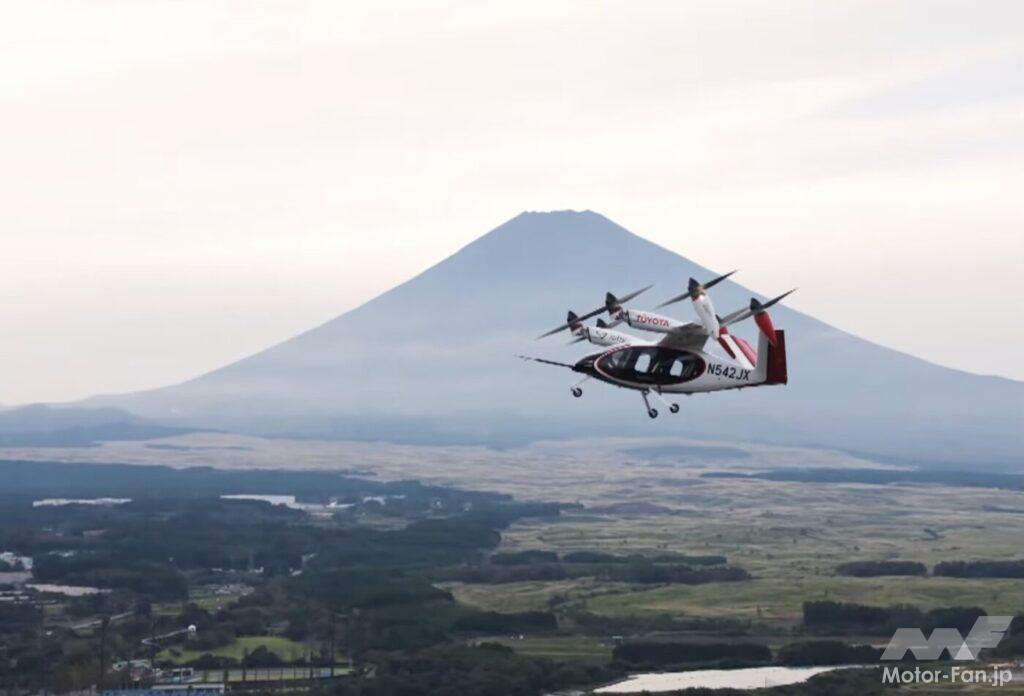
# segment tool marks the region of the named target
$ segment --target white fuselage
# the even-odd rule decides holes
[[[574,335],[583,338],[591,343],[601,346],[609,347],[628,344],[646,344],[651,342],[646,340],[604,327],[592,326],[583,326],[574,331]]]
[[[651,312],[629,309],[622,309],[612,317],[624,322],[631,327],[636,329],[658,333],[668,333],[689,323]]]
[[[673,348],[650,343],[623,344],[585,357],[578,362],[575,369],[602,381],[625,388],[655,391],[661,393],[691,393],[716,391],[754,386],[765,382],[768,345],[763,339],[759,342],[757,368],[735,360],[710,354],[702,350]]]

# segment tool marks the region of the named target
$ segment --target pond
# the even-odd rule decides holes
[[[117,505],[131,502],[131,498],[113,498],[106,497],[102,498],[80,499],[51,498],[33,501],[33,507],[74,505],[105,505],[103,506]]]
[[[110,592],[110,590],[92,587],[49,584],[27,584],[26,587],[33,589],[39,592],[53,594],[59,594],[71,597],[79,597],[105,593]]]
[[[764,667],[726,670],[698,670],[686,672],[651,673],[634,675],[623,681],[596,689],[594,693],[611,694],[626,694],[646,691],[650,692],[671,691],[692,688],[717,689],[721,688],[752,689],[795,684],[803,682],[818,674],[848,667],[844,666],[819,666],[817,667]]]

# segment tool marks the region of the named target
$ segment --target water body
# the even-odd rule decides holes
[[[115,498],[103,497],[105,498],[79,499],[51,498],[33,501],[33,507],[49,506],[80,505],[117,505],[131,502],[131,498]]]
[[[700,670],[685,672],[653,673],[634,675],[623,681],[596,689],[594,693],[617,694],[670,691],[693,688],[720,689],[724,688],[745,689],[753,689],[801,683],[820,673],[846,668],[845,666],[820,666],[818,667],[764,667],[726,670]]]
[[[340,503],[332,500],[329,504],[302,503],[297,501],[296,496],[292,495],[262,494],[232,494],[230,495],[222,495],[220,499],[235,500],[251,500],[267,502],[273,505],[283,505],[292,509],[311,511],[338,510],[354,507],[354,503]],[[391,499],[403,499],[406,495],[395,495],[393,496],[365,496],[361,499],[364,504],[371,501],[384,505]]]
[[[45,593],[60,594],[71,597],[78,597],[106,593],[111,590],[90,587],[47,584],[27,584],[26,587]]]

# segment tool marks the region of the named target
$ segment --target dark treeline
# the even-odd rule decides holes
[[[530,550],[521,552],[510,552],[496,553],[490,557],[490,562],[501,565],[517,565],[537,563],[553,563],[560,562],[574,564],[625,564],[635,562],[647,562],[661,564],[676,564],[692,566],[724,565],[728,562],[724,556],[716,555],[695,556],[678,554],[660,554],[652,556],[645,556],[637,554],[623,555],[592,551],[581,551],[564,554],[560,557],[557,553],[549,551]]]
[[[613,652],[613,658],[631,670],[646,668],[651,669],[711,667],[745,667],[772,664],[791,666],[805,666],[855,664],[872,664],[878,661],[882,650],[868,645],[853,645],[834,640],[808,641],[790,643],[782,646],[774,656],[767,645],[750,642],[677,642],[660,640],[630,642],[616,647]]]
[[[445,487],[424,485],[417,481],[381,482],[340,475],[336,472],[261,470],[228,470],[205,467],[174,469],[169,467],[0,460],[0,499],[6,499],[5,505],[40,498],[91,498],[102,497],[148,499],[170,497],[177,499],[207,497],[234,494],[268,494],[291,495],[310,502],[325,502],[333,497],[342,502],[360,502],[364,496],[392,496],[391,504],[400,505],[403,499],[452,501],[457,500],[463,503],[501,502],[510,500],[511,496],[496,493],[468,491]]]
[[[966,578],[1024,578],[1024,560],[979,560],[975,561],[947,561],[936,564],[932,574],[939,576]]]
[[[741,568],[726,566],[693,567],[683,564],[659,563],[650,559],[636,558],[628,562],[596,563],[551,563],[537,562],[517,565],[501,564],[462,565],[439,569],[432,574],[436,580],[491,584],[531,581],[553,581],[576,578],[591,577],[610,581],[649,584],[673,583],[694,585],[715,582],[735,582],[749,579],[749,574]]]
[[[935,609],[925,612],[911,605],[899,605],[883,607],[831,601],[810,601],[803,604],[803,626],[813,631],[842,632],[866,632],[889,633],[900,627],[916,627],[926,630],[942,627],[956,628],[966,635],[978,617],[986,614],[983,609],[975,607],[955,607]]]
[[[528,696],[560,690],[576,685],[608,682],[623,676],[622,672],[610,667],[580,661],[563,662],[523,656],[502,645],[490,643],[474,647],[448,645],[431,647],[414,654],[374,654],[370,656],[376,666],[375,678],[341,682],[330,689],[331,696],[413,696],[424,694],[435,696],[465,696],[469,695],[506,696]]]
[[[651,614],[615,616],[595,614],[575,606],[563,607],[560,616],[578,633],[601,636],[628,634],[640,635],[658,632],[698,632],[708,634],[714,633],[724,638],[740,638],[748,635],[752,626],[749,621],[737,619],[718,618],[679,617],[668,614]]]
[[[492,555],[489,560],[494,564],[508,566],[541,563],[557,563],[559,560],[558,554],[550,551],[532,550],[518,552],[511,552],[497,553]]]
[[[981,488],[998,488],[1012,490],[1024,490],[1024,476],[1016,474],[953,470],[844,469],[824,468],[786,468],[750,474],[730,472],[708,472],[701,476],[708,478],[749,478],[788,482],[821,483],[851,483],[884,485],[905,483],[916,484],[933,484],[958,487]]]
[[[967,578],[1024,578],[1024,560],[980,560],[968,561],[956,560],[939,562],[934,567],[932,573],[936,576]],[[929,572],[922,563],[909,561],[867,561],[853,561],[841,564],[836,567],[836,574],[855,577],[901,576],[925,576]]]
[[[859,577],[895,576],[922,576],[927,575],[927,568],[922,563],[907,561],[853,561],[837,565],[836,572],[840,575]]]
[[[613,659],[629,665],[631,669],[677,665],[711,664],[726,662],[746,665],[769,664],[772,660],[772,654],[769,647],[760,643],[733,642],[698,643],[692,642],[643,641],[635,641],[616,646],[613,651]]]
[[[788,644],[781,647],[776,656],[776,664],[788,666],[808,666],[854,664],[871,664],[877,662],[881,656],[882,650],[868,645],[853,645],[833,640],[824,640],[820,641],[805,641]]]

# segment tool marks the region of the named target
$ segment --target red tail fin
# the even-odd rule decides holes
[[[780,330],[775,330],[775,343],[769,347],[767,368],[765,385],[781,384],[786,384],[788,380],[787,369],[785,337],[784,331]]]

